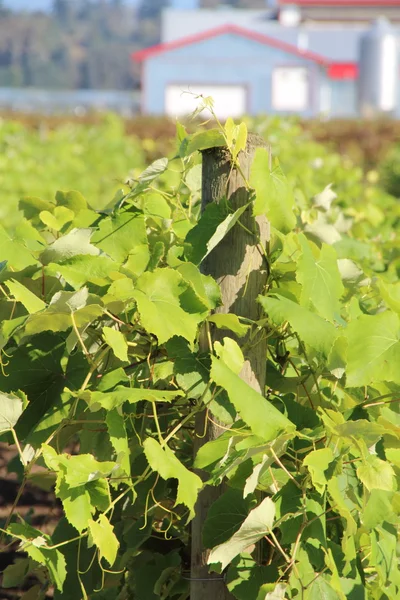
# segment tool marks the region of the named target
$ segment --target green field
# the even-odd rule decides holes
[[[13,447],[17,456],[10,466],[21,487],[1,525],[3,552],[17,560],[3,571],[2,586],[13,599],[23,590],[27,599],[172,600],[204,600],[190,583],[191,524],[200,490],[225,483],[201,526],[211,571],[237,600],[398,600],[400,593],[398,531],[400,523],[400,367],[400,205],[397,196],[398,168],[396,147],[382,162],[359,161],[318,142],[296,120],[260,119],[209,127],[177,125],[175,138],[156,140],[155,130],[128,136],[126,124],[110,115],[103,122],[34,127],[6,119],[0,123],[2,201],[0,207],[0,441]],[[263,284],[251,302],[259,308],[257,318],[234,312],[218,312],[225,275],[217,282],[208,274],[217,254],[239,235],[261,256],[260,273],[247,262],[240,294],[247,296],[249,279],[263,275]],[[228,184],[219,188],[219,200],[201,211],[202,152],[227,146]],[[54,494],[65,515],[45,531],[33,510],[21,516],[18,503],[28,488]],[[267,381],[260,393],[241,376],[244,363],[259,344]],[[242,173],[248,130],[263,136],[267,147],[257,148],[248,177]],[[243,206],[237,207],[228,185],[233,173],[240,178]],[[254,219],[269,221],[270,237],[264,237]],[[221,429],[218,439],[208,438],[207,422]]]

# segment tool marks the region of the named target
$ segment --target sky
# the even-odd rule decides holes
[[[52,7],[53,0],[4,0],[4,6],[12,8],[15,10],[48,10]],[[137,4],[139,0],[125,0],[126,4],[130,4],[133,5]]]

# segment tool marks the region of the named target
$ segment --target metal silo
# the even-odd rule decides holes
[[[379,17],[372,25],[369,30],[362,35],[360,42],[358,94],[360,115],[367,118],[385,115],[389,116],[393,115],[396,107],[397,99],[398,63],[398,44],[396,36],[390,23],[385,17]]]

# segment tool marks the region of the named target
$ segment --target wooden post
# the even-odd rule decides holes
[[[236,224],[203,263],[202,271],[216,279],[221,288],[222,304],[215,312],[222,313],[231,313],[257,321],[261,315],[261,308],[256,301],[257,296],[264,290],[268,274],[264,251],[269,239],[269,225],[265,217],[253,218],[251,207],[239,218],[242,225]],[[208,486],[200,493],[196,508],[196,515],[192,523],[191,570],[191,600],[229,600],[234,598],[229,592],[221,575],[209,572],[207,564],[208,551],[202,546],[202,530],[209,508],[224,490],[223,486]],[[249,202],[249,194],[241,173],[236,169],[232,169],[231,156],[227,148],[216,147],[203,152],[202,197],[202,210],[210,203],[226,198],[234,211]],[[252,339],[252,345],[246,346],[247,337],[238,341],[243,349],[245,345],[245,363],[240,375],[245,382],[264,395],[266,364],[266,341],[262,334]],[[249,134],[246,151],[240,153],[238,158],[241,170],[248,182],[251,166],[257,147],[266,147],[265,141],[258,136]],[[206,442],[216,439],[225,430],[218,426],[216,418],[212,417],[215,424],[208,422],[205,438],[195,438],[195,452]],[[226,336],[235,338],[235,334],[226,330],[212,331],[212,339],[216,340]],[[204,421],[207,416],[203,413],[198,416],[196,424],[196,431],[200,436],[204,431]]]

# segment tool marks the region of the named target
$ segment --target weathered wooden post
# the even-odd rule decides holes
[[[213,276],[220,284],[222,295],[222,305],[215,311],[221,313],[231,313],[257,321],[261,312],[256,299],[265,287],[268,273],[268,267],[264,252],[269,239],[269,225],[265,217],[254,218],[250,207],[240,218],[242,226],[237,223],[203,263],[203,272]],[[232,167],[231,155],[227,148],[219,147],[203,151],[202,198],[202,210],[211,202],[218,202],[223,198],[227,198],[233,210],[245,205],[249,202],[249,193],[242,176],[249,180],[251,166],[257,147],[266,147],[265,141],[259,136],[249,134],[245,153],[241,152],[238,157],[241,171]],[[208,552],[202,546],[202,528],[210,506],[222,493],[223,487],[207,486],[200,494],[196,507],[196,516],[192,523],[191,576],[191,600],[226,600],[234,598],[228,591],[223,578],[218,574],[209,572],[207,561]],[[246,361],[240,375],[252,387],[263,394],[265,386],[266,356],[267,345],[262,333],[252,339],[252,344],[246,345],[246,338],[240,342],[241,346],[246,346],[244,353]],[[216,438],[225,431],[218,426],[216,418],[211,417],[215,424],[208,422],[206,436],[195,440],[195,452],[203,444]],[[204,432],[205,413],[198,415],[196,430],[200,436]],[[212,334],[213,341],[226,336],[235,337],[233,332],[220,330]]]

